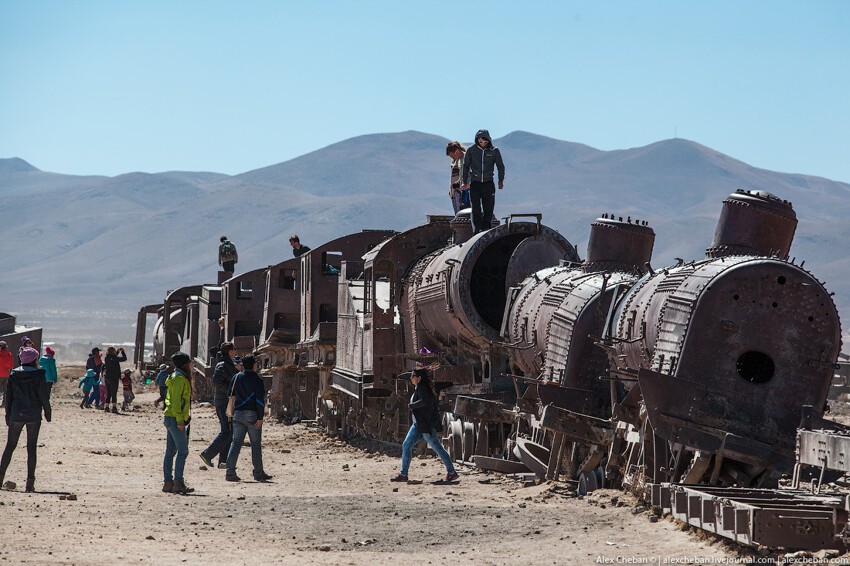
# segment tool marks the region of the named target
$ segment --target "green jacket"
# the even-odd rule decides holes
[[[188,379],[181,370],[177,369],[167,378],[165,383],[167,390],[164,405],[164,416],[170,416],[175,418],[178,424],[184,423],[188,419],[190,410],[191,385]]]

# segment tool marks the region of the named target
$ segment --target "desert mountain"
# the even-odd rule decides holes
[[[160,301],[168,288],[215,280],[218,237],[225,233],[239,246],[238,272],[263,266],[291,257],[288,235],[297,232],[309,246],[365,228],[407,229],[423,221],[425,214],[450,214],[446,138],[411,131],[355,137],[282,163],[232,176],[208,172],[129,173],[114,177],[65,175],[45,172],[18,158],[0,159],[0,223],[3,227],[3,293],[0,310],[24,315],[47,308],[85,325],[86,316],[112,316],[126,321],[128,338],[134,313],[141,305]],[[850,307],[850,262],[842,247],[850,235],[845,219],[850,211],[850,185],[822,178],[761,170],[689,140],[671,139],[634,149],[607,151],[524,132],[514,132],[494,141],[503,153],[507,169],[505,190],[497,193],[496,212],[500,218],[511,213],[544,212],[544,223],[560,231],[584,252],[591,222],[605,212],[649,221],[657,235],[653,266],[672,264],[675,257],[698,259],[710,243],[723,198],[738,188],[764,189],[793,202],[799,221],[792,253],[829,286],[842,313]],[[61,317],[43,325],[61,325]]]

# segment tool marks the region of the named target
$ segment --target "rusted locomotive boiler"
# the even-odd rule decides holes
[[[611,361],[611,374],[625,386],[612,412],[619,425],[610,451],[609,470],[622,473],[624,483],[640,488],[646,483],[673,482],[747,486],[774,485],[778,474],[791,470],[794,458],[794,440],[803,405],[813,406],[816,418],[821,418],[841,345],[839,317],[829,292],[816,278],[788,258],[797,220],[791,204],[765,192],[739,191],[726,198],[713,242],[704,259],[648,273],[627,293],[612,317],[613,335],[603,340]]]
[[[516,454],[526,465],[541,475],[576,477],[596,469],[605,454],[607,436],[591,437],[589,445],[578,447],[574,441],[589,439],[575,435],[572,413],[596,421],[597,426],[608,427],[612,403],[617,401],[617,389],[601,377],[607,372],[608,360],[604,351],[596,347],[593,339],[606,333],[606,322],[618,301],[648,268],[656,234],[645,222],[605,216],[592,223],[586,259],[582,264],[568,264],[536,272],[514,289],[505,316],[503,335],[511,344],[511,362],[518,391],[524,392],[517,402],[517,413],[525,421],[518,431]],[[522,438],[524,432],[530,432],[536,443]]]
[[[340,315],[337,366],[332,373],[332,390],[324,396],[343,409],[347,425],[382,439],[401,441],[408,427],[407,383],[396,378],[413,367],[413,359],[425,359],[437,362],[434,379],[450,387],[444,395],[447,404],[457,393],[472,393],[514,400],[513,383],[505,377],[508,355],[498,334],[509,288],[533,270],[562,261],[578,259],[573,246],[558,233],[541,224],[541,215],[532,215],[533,223],[510,217],[506,223],[472,237],[468,213],[453,217],[429,217],[429,223],[392,237],[364,257],[361,278],[348,275],[362,267],[354,262],[344,264],[345,277],[340,280]]]

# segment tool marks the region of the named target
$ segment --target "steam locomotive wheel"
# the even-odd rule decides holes
[[[463,431],[462,423],[458,420],[451,421],[451,446],[450,455],[453,461],[456,461],[462,459],[463,451],[462,445]]]
[[[580,476],[578,487],[578,495],[586,495],[592,492],[598,488],[597,479],[595,471],[590,472],[583,472]]]
[[[473,423],[463,422],[462,437],[462,451],[463,461],[470,461],[474,452],[475,436],[475,428]]]

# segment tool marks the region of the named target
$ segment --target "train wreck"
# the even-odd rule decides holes
[[[504,473],[533,473],[541,479],[566,482],[582,494],[604,486],[629,489],[679,520],[744,544],[807,548],[845,548],[848,497],[823,490],[822,483],[850,470],[844,462],[848,429],[823,417],[841,346],[839,314],[825,285],[788,256],[798,221],[791,203],[763,191],[737,191],[725,199],[716,231],[704,257],[661,268],[651,266],[655,234],[648,222],[606,214],[591,223],[586,259],[567,238],[543,224],[541,214],[512,215],[485,232],[472,235],[468,210],[453,216],[428,216],[424,224],[405,231],[367,230],[333,240],[300,256],[216,282],[171,290],[162,304],[143,307],[139,313],[136,366],[150,370],[180,348],[194,357],[196,391],[206,393],[218,342],[231,340],[240,352],[256,352],[269,387],[271,408],[283,421],[316,420],[331,434],[400,442],[410,424],[408,382],[400,378],[420,360],[431,364],[444,411],[443,442],[453,460]],[[153,357],[142,359],[147,317],[155,314]],[[818,466],[815,495],[799,489],[805,467]],[[780,479],[794,473],[793,485],[779,488]]]

